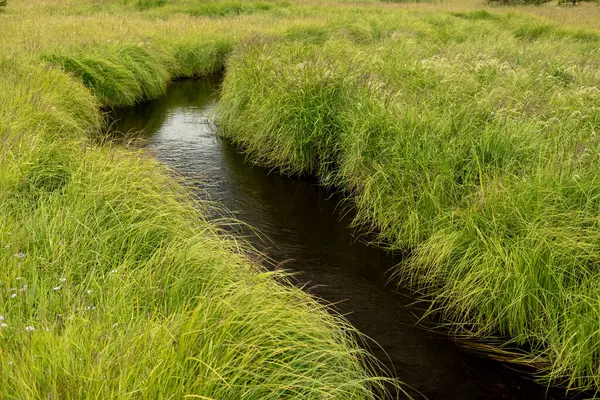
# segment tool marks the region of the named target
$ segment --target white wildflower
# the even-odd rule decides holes
[[[8,326],[7,323],[2,322],[1,324],[0,322],[0,328],[6,328]]]
[[[62,279],[61,277],[59,281],[62,283],[65,283],[67,280],[65,277],[62,277]]]
[[[21,259],[25,257],[25,254],[21,252],[14,254],[14,257]]]
[[[94,310],[97,308],[94,306],[87,306],[86,309],[89,310]]]
[[[0,315],[0,321],[5,321],[5,317],[2,315]]]
[[[31,326],[27,326],[24,328],[26,332],[31,332],[35,331],[35,327]]]
[[[16,298],[17,296],[16,292],[15,294],[14,292],[11,296],[11,298]]]
[[[53,288],[53,291],[58,291],[62,289],[62,285],[60,285],[58,286]]]
[[[89,289],[88,291],[87,289],[87,294],[90,295],[93,293],[93,290]]]

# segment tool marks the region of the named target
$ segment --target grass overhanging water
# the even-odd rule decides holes
[[[254,2],[130,1],[80,2],[69,0],[34,2],[11,2],[0,18],[0,157],[0,316],[0,382],[6,397],[144,397],[198,395],[208,398],[374,398],[385,391],[373,359],[358,345],[352,328],[304,293],[286,284],[284,275],[266,272],[247,260],[234,238],[224,238],[165,169],[136,151],[104,145],[102,107],[125,106],[162,95],[172,79],[205,75],[227,67],[221,102],[223,134],[244,147],[253,160],[292,173],[316,173],[324,183],[345,189],[359,211],[357,224],[373,227],[387,245],[411,253],[397,277],[422,293],[458,333],[479,337],[502,334],[509,343],[531,349],[526,361],[542,366],[540,379],[592,390],[598,387],[599,318],[595,280],[598,249],[596,153],[598,125],[598,32],[572,26],[598,27],[594,19],[569,17],[595,5],[559,11],[550,8],[493,10],[469,3],[398,5],[373,2]],[[517,11],[563,20],[568,28]]]
[[[600,121],[598,36],[575,32],[517,17],[459,13],[452,15],[405,15],[400,30],[386,31],[386,24],[345,27],[315,41],[311,32],[295,40],[259,36],[238,45],[228,62],[221,100],[223,135],[244,149],[252,161],[292,174],[316,174],[324,184],[343,189],[358,211],[355,224],[372,228],[387,247],[410,254],[395,272],[395,278],[418,291],[430,302],[430,311],[440,314],[454,334],[481,339],[500,336],[511,346],[530,350],[517,361],[540,368],[539,378],[546,383],[562,384],[569,388],[594,390],[599,387],[600,325],[597,286],[600,247],[598,223],[598,142],[596,136]]]
[[[132,43],[41,51],[34,60],[17,53],[0,61],[0,220],[0,259],[3,266],[0,275],[0,385],[6,398],[191,397],[210,399],[241,398],[378,398],[397,383],[381,376],[377,361],[359,345],[360,336],[347,322],[298,288],[288,284],[284,273],[267,272],[244,255],[252,249],[225,235],[203,217],[202,206],[163,167],[140,152],[103,142],[104,125],[101,107],[124,106],[162,95],[172,78],[200,76],[222,68],[224,56],[231,47],[231,38],[182,39],[172,46]]]

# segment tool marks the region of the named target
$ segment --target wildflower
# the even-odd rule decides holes
[[[87,306],[86,309],[89,310],[94,310],[97,308],[94,306]]]
[[[35,327],[31,326],[27,326],[24,328],[26,332],[31,332],[35,331]]]
[[[25,254],[21,252],[14,254],[14,257],[21,259],[25,257]]]
[[[22,277],[21,277],[14,278],[18,281],[22,280]]]
[[[109,272],[111,273],[116,273],[117,271],[118,270],[114,269]]]
[[[62,285],[60,285],[58,286],[53,288],[53,291],[58,291],[62,289]]]
[[[2,315],[0,315],[0,321],[5,321],[5,317]]]
[[[62,283],[65,283],[67,280],[65,277],[62,277],[62,279],[61,277],[59,281]]]
[[[8,326],[7,323],[3,323],[5,322],[1,323],[0,324],[0,328],[6,328]]]
[[[10,366],[14,365],[14,362],[12,361],[10,361],[6,363]]]
[[[10,292],[15,292],[16,290],[16,288],[12,288],[11,287]]]
[[[88,291],[87,289],[87,294],[90,295],[93,293],[93,290],[89,289]]]
[[[17,296],[16,292],[15,294],[14,292],[11,296],[11,298],[16,298]]]

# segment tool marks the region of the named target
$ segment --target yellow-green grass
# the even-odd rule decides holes
[[[317,174],[325,184],[343,189],[359,212],[355,223],[373,229],[388,247],[409,254],[396,272],[396,277],[419,291],[455,333],[480,338],[502,336],[507,344],[529,351],[521,360],[541,367],[540,380],[593,391],[600,387],[600,308],[598,287],[600,254],[598,147],[597,133],[600,128],[600,35],[594,31],[571,30],[518,15],[501,16],[480,11],[473,13],[426,13],[368,17],[342,27],[306,31],[282,39],[272,36],[256,37],[239,44],[228,61],[221,99],[222,134],[239,145],[253,161],[293,174]]]
[[[427,294],[458,329],[475,330],[479,336],[501,333],[515,343],[528,346],[546,364],[545,379],[565,379],[571,387],[597,387],[597,305],[594,300],[595,227],[592,129],[596,128],[597,33],[548,25],[544,17],[580,27],[599,27],[595,5],[559,9],[514,7],[490,10],[485,4],[460,0],[431,4],[385,4],[374,1],[216,1],[24,0],[10,2],[0,16],[0,242],[0,312],[7,327],[1,328],[0,379],[5,397],[159,397],[193,395],[208,398],[373,398],[384,389],[370,357],[358,346],[352,329],[305,294],[285,283],[285,276],[265,272],[246,259],[235,238],[225,239],[203,216],[202,205],[196,202],[158,165],[141,153],[101,144],[105,129],[100,107],[125,106],[163,94],[172,78],[201,76],[228,66],[222,102],[225,133],[248,149],[256,159],[291,172],[310,171],[354,195],[360,221],[378,230],[389,245],[414,251],[401,275]],[[573,149],[581,149],[575,166],[568,163]]]
[[[232,46],[230,34],[149,40],[141,37],[102,43],[69,43],[40,36],[37,45],[31,37],[0,54],[0,280],[0,392],[2,398],[137,398],[268,399],[379,398],[397,382],[383,377],[377,363],[359,343],[363,339],[343,318],[288,282],[284,274],[264,271],[245,255],[253,250],[221,232],[204,218],[204,208],[163,167],[141,152],[103,144],[104,128],[101,107],[128,105],[163,94],[170,80],[179,77],[201,75],[222,68],[224,57]],[[68,32],[68,26],[84,29],[81,21],[55,16],[52,21]],[[22,26],[9,11],[7,29]]]

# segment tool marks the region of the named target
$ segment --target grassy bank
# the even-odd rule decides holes
[[[134,151],[102,145],[105,128],[100,108],[129,105],[162,95],[173,78],[200,76],[228,67],[222,99],[224,133],[244,147],[255,160],[292,173],[317,173],[325,183],[346,189],[360,213],[356,223],[373,227],[391,247],[412,252],[398,275],[428,296],[458,332],[485,337],[496,333],[532,352],[528,360],[542,367],[543,379],[560,380],[569,387],[598,388],[599,317],[595,281],[598,249],[596,156],[598,120],[598,33],[572,27],[598,28],[599,8],[589,3],[578,8],[516,7],[497,9],[464,0],[424,4],[395,4],[372,1],[135,1],[12,0],[0,15],[0,261],[4,267],[0,272],[0,382],[5,398],[195,396],[201,398],[374,398],[383,391],[371,360],[352,337],[352,329],[304,293],[285,284],[285,276],[265,272],[246,259],[232,238],[226,239],[204,218],[202,209],[157,163]],[[564,22],[572,28],[550,24],[546,19]]]
[[[207,399],[354,398],[379,398],[391,382],[379,377],[372,357],[358,345],[359,336],[345,321],[299,289],[287,284],[285,274],[267,272],[244,256],[248,250],[234,238],[226,237],[204,218],[203,205],[198,203],[157,163],[142,153],[101,143],[105,130],[101,107],[130,105],[163,94],[170,80],[184,76],[199,76],[222,68],[224,59],[232,47],[236,33],[218,34],[220,21],[205,35],[193,36],[204,27],[190,24],[186,35],[164,38],[151,16],[126,18],[130,5],[116,6],[123,16],[99,15],[98,20],[132,29],[127,37],[111,28],[100,34],[91,15],[52,15],[51,3],[42,4],[36,14],[40,21],[10,9],[0,17],[4,40],[12,42],[0,52],[0,265],[0,392],[2,398],[144,398],[187,397]],[[179,23],[168,21],[161,26],[183,29]],[[19,35],[31,28],[28,38]],[[138,33],[145,29],[153,38]]]
[[[402,283],[408,283],[431,301],[431,310],[439,312],[457,334],[483,338],[501,335],[508,346],[518,346],[529,351],[519,360],[540,368],[539,379],[573,388],[597,389],[600,385],[600,309],[597,283],[600,250],[598,156],[597,132],[600,127],[599,32],[572,30],[524,16],[493,14],[483,11],[447,13],[402,13],[370,19],[365,14],[360,22],[321,30],[308,30],[284,39],[268,36],[251,38],[238,46],[229,60],[221,98],[223,135],[243,147],[253,161],[291,173],[317,174],[325,184],[344,189],[358,210],[357,225],[371,227],[388,247],[410,254],[395,273]]]

